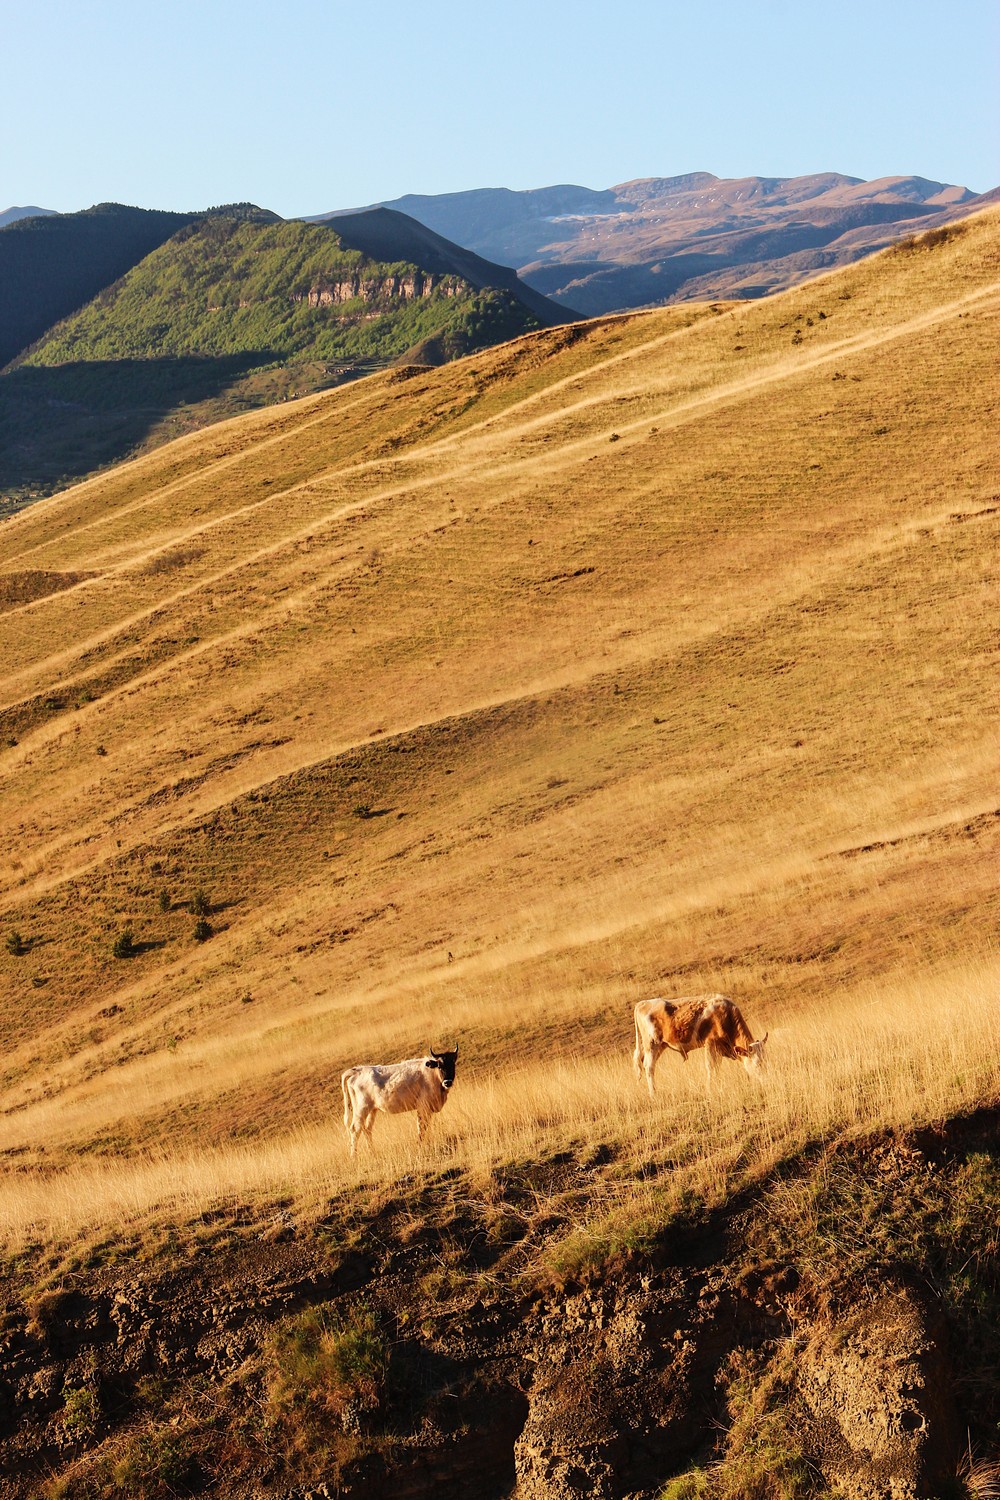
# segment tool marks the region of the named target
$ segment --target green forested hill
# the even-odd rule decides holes
[[[0,229],[0,368],[58,320],[69,315],[165,241],[193,217],[188,214],[139,209],[108,203],[74,214],[49,214],[18,219]]]
[[[23,362],[32,367],[63,365],[71,362],[259,354],[266,363],[309,354],[313,359],[351,361],[392,359],[426,336],[454,329],[457,343],[478,346],[482,309],[474,307],[475,288],[456,275],[428,273],[410,262],[376,262],[357,250],[344,248],[332,230],[299,222],[253,223],[214,217],[185,227],[119,281],[41,339]],[[536,324],[538,320],[511,310],[510,337]]]
[[[80,309],[46,331],[0,378],[0,510],[12,507],[130,453],[226,415],[340,382],[412,352],[426,362],[440,362],[521,334],[548,322],[565,321],[565,313],[531,292],[523,299],[514,273],[468,256],[437,236],[432,270],[407,259],[375,258],[365,253],[355,232],[350,249],[330,226],[281,221],[244,210],[232,216],[221,210],[186,224]],[[393,248],[383,225],[378,247]]]

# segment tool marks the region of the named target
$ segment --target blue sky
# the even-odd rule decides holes
[[[0,208],[31,203],[68,212],[106,200],[183,210],[248,199],[288,216],[358,205],[411,192],[434,193],[484,186],[532,187],[567,181],[604,188],[632,178],[708,169],[720,176],[785,176],[832,169],[863,178],[912,173],[984,191],[1000,183],[1000,0],[661,0],[618,0],[614,3],[507,0],[488,6],[432,0],[269,0],[0,0],[3,83],[0,117]]]

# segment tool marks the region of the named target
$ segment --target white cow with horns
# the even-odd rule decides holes
[[[439,1052],[431,1049],[427,1056],[383,1065],[356,1065],[344,1071],[341,1082],[344,1100],[344,1123],[349,1135],[351,1156],[355,1155],[357,1141],[363,1133],[370,1144],[375,1116],[379,1111],[391,1114],[416,1112],[418,1128],[418,1144],[422,1142],[433,1115],[441,1111],[455,1080],[458,1045],[453,1050]]]

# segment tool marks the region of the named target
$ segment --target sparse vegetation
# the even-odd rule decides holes
[[[134,929],[128,924],[118,932],[112,944],[112,954],[117,959],[128,959],[134,956],[136,952]]]
[[[63,1399],[62,1426],[73,1438],[80,1439],[91,1433],[96,1426],[99,1416],[99,1404],[95,1391],[88,1386],[64,1389]]]
[[[192,914],[200,918],[208,917],[211,913],[212,905],[208,893],[202,888],[198,888],[193,894],[189,903],[189,909]]]
[[[128,1438],[117,1455],[106,1465],[98,1480],[100,1495],[132,1497],[138,1500],[168,1500],[168,1497],[197,1493],[204,1488],[204,1478],[197,1458],[197,1446],[185,1424],[179,1423],[142,1429]]]
[[[310,1308],[285,1322],[275,1332],[266,1355],[265,1394],[265,1420],[289,1470],[338,1475],[343,1465],[359,1452],[359,1439],[383,1405],[389,1369],[388,1348],[372,1314],[361,1306],[345,1316],[323,1306]]]
[[[334,1310],[322,1307],[310,1308],[277,1328],[268,1353],[267,1400],[271,1422],[300,1421],[327,1423],[332,1419],[348,1430],[381,1406],[388,1374],[388,1349],[371,1311],[359,1305],[346,1320]]]
[[[922,250],[932,250],[947,244],[963,233],[966,227],[961,221],[928,230],[920,234],[901,239],[892,248],[894,253],[907,255]]]

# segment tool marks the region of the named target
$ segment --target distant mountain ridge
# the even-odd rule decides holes
[[[39,217],[48,217],[54,215],[56,211],[35,206],[14,206],[0,212],[0,228],[24,218]]]
[[[831,172],[789,178],[756,176],[723,180],[706,171],[675,176],[640,179],[602,190],[567,184],[525,191],[482,189],[442,195],[409,195],[382,205],[404,212],[477,253],[514,266],[527,284],[588,316],[640,306],[694,299],[759,296],[791,285],[814,273],[855,260],[915,231],[960,216],[992,200],[993,194],[976,195],[965,187],[908,175],[868,181]]]

